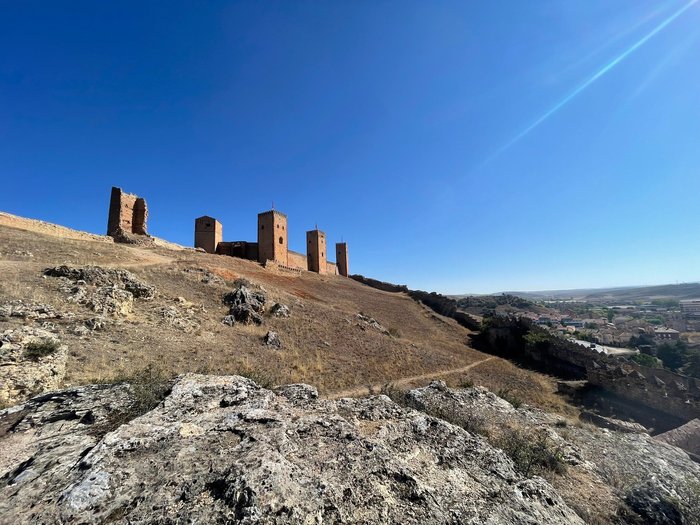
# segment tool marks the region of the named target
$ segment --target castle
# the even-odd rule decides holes
[[[306,232],[306,255],[288,249],[288,220],[285,214],[275,210],[258,213],[257,242],[239,241],[228,242],[223,241],[222,224],[213,217],[203,216],[195,219],[195,246],[208,252],[258,261],[262,264],[272,263],[283,269],[300,271],[305,270],[323,274],[339,275],[347,277],[349,268],[347,242],[336,243],[336,262],[328,261],[326,234],[317,228]]]
[[[271,263],[283,269],[295,271],[304,270],[324,274],[348,276],[349,266],[347,242],[336,243],[336,263],[328,260],[326,234],[318,229],[306,232],[306,255],[288,249],[288,224],[286,215],[276,210],[271,210],[258,214],[257,242],[240,241],[228,242],[223,241],[223,225],[213,217],[203,216],[195,219],[195,232],[194,245],[209,253],[232,256],[257,261],[264,265]],[[111,193],[107,234],[119,242],[135,242],[134,237],[148,237],[146,226],[148,214],[146,202],[143,198],[123,192],[120,188],[113,187]]]

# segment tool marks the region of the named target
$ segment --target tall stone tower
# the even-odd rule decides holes
[[[130,234],[147,235],[147,230],[146,226],[148,215],[147,205],[144,199],[136,195],[127,193],[117,187],[112,187],[110,201],[108,221],[107,235],[115,237],[125,233]]]
[[[327,262],[326,241],[325,233],[317,229],[314,230],[307,231],[307,262],[308,270],[321,274],[326,273],[327,269],[326,260]]]
[[[264,264],[268,259],[283,265],[288,265],[288,245],[287,216],[279,211],[272,210],[258,214],[258,258],[259,262]]]
[[[222,233],[222,224],[212,217],[207,216],[203,216],[195,219],[195,234],[194,243],[195,247],[204,249],[207,253],[216,253],[216,248],[223,238]]]
[[[338,270],[339,275],[347,277],[349,270],[349,264],[347,244],[348,243],[342,242],[340,243],[336,243],[336,263]]]

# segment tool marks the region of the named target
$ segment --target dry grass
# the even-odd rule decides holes
[[[405,295],[382,292],[341,277],[309,273],[295,274],[262,267],[255,262],[185,250],[127,246],[86,238],[66,238],[7,227],[0,222],[0,271],[0,296],[3,300],[20,299],[49,304],[75,316],[71,319],[52,320],[57,326],[59,339],[70,349],[66,385],[111,378],[117,373],[130,374],[152,363],[169,375],[201,370],[222,374],[235,373],[243,368],[263,370],[272,383],[304,382],[314,384],[323,393],[371,385],[463,367],[488,357],[467,345],[469,331],[449,319],[440,318]],[[81,338],[73,334],[73,328],[96,314],[81,306],[67,302],[57,279],[41,277],[43,268],[60,264],[79,266],[88,264],[127,268],[139,278],[157,287],[156,297],[150,301],[137,300],[130,318],[109,319],[106,328]],[[553,398],[553,382],[544,376],[523,370],[497,358],[470,371],[471,379],[496,391],[506,387],[525,402],[546,408],[562,409],[563,401]],[[290,318],[266,318],[262,327],[225,326],[220,323],[227,310],[221,299],[239,277],[265,287],[270,301],[288,304],[293,312]],[[184,311],[186,307],[177,299],[182,296],[198,326],[188,334],[164,321],[158,310],[169,305]],[[390,335],[359,327],[354,315],[365,311],[394,333]],[[268,329],[278,332],[283,346],[279,350],[262,345],[262,338]],[[216,284],[202,282],[202,272],[186,270],[204,269],[224,280]],[[20,326],[21,320],[0,321],[0,329]]]

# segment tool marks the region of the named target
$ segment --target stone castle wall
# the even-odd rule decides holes
[[[293,267],[299,268],[304,270],[308,270],[307,261],[307,257],[303,254],[290,250],[288,250],[288,266]]]

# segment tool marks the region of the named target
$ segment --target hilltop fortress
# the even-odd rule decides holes
[[[288,249],[288,220],[285,214],[275,210],[258,213],[257,242],[239,241],[223,242],[222,224],[213,217],[203,216],[195,219],[195,246],[209,252],[252,260],[256,260],[262,264],[272,263],[284,269],[299,271],[304,270],[325,274],[348,276],[348,254],[347,243],[336,243],[336,262],[330,262],[328,258],[326,234],[317,228],[306,232],[306,255]]]
[[[203,216],[195,219],[194,246],[210,253],[230,256],[257,261],[264,265],[272,264],[282,269],[294,271],[310,271],[322,274],[348,276],[349,264],[347,243],[343,242],[335,244],[336,263],[328,260],[326,234],[317,228],[306,232],[306,255],[288,249],[288,221],[286,215],[276,210],[272,210],[258,214],[257,242],[239,241],[227,242],[223,241],[223,225],[213,217]],[[125,192],[114,186],[111,192],[107,234],[120,242],[139,242],[133,238],[147,236],[146,224],[148,213],[145,199]]]

